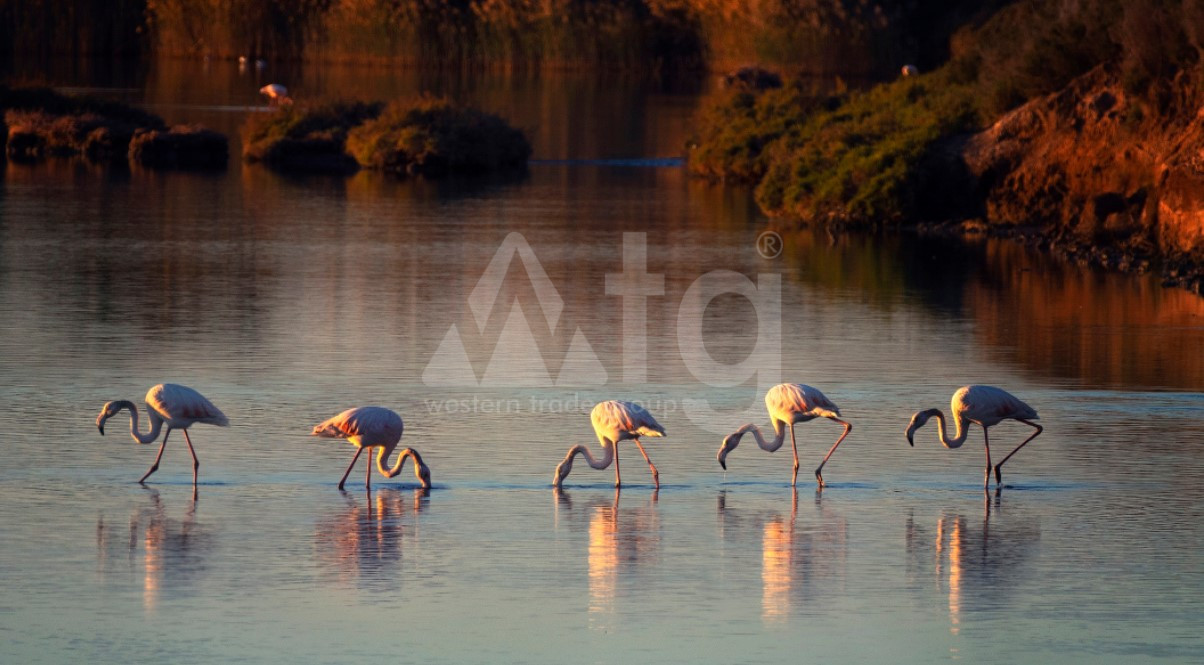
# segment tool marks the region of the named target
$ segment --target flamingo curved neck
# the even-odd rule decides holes
[[[424,465],[420,455],[416,451],[411,448],[405,448],[401,450],[396,459],[394,464],[390,469],[386,469],[384,465],[388,454],[391,450],[382,446],[377,454],[376,463],[378,471],[383,475],[389,478],[393,478],[400,473],[407,457],[413,457],[414,461],[414,469],[416,477],[422,480],[421,470]]]
[[[968,433],[968,423],[957,413],[954,414],[954,419],[956,430],[955,436],[951,439],[947,437],[946,419],[943,413],[938,409],[932,409],[932,415],[937,419],[939,436],[942,444],[949,449],[955,449],[961,447],[967,439]]]
[[[564,462],[571,467],[574,457],[579,454],[585,457],[586,461],[593,469],[599,470],[608,468],[613,461],[614,453],[613,443],[611,446],[603,445],[603,456],[599,459],[594,458],[586,446],[580,444],[573,447],[569,452]]]
[[[781,448],[784,442],[788,426],[787,423],[777,424],[781,421],[774,420],[775,436],[772,440],[765,439],[757,425],[751,424],[746,425],[732,435],[728,437],[728,441],[724,454],[725,455],[735,449],[745,434],[750,433],[754,436],[758,446],[763,450],[772,453]]]
[[[762,435],[759,428],[755,425],[749,425],[747,431],[752,433],[759,447],[764,450],[771,453],[776,451],[783,445],[787,431],[788,425],[784,423],[779,427],[778,421],[774,421],[775,432],[775,436],[772,441],[766,440]]]
[[[163,421],[153,409],[147,409],[148,417],[150,424],[150,429],[148,433],[144,434],[140,433],[139,428],[139,411],[134,403],[127,401],[122,401],[117,406],[118,412],[122,409],[128,409],[130,413],[130,432],[132,436],[138,443],[143,444],[152,443],[157,439],[162,427]]]

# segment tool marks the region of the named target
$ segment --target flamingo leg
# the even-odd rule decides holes
[[[638,438],[633,438],[634,441],[650,468],[656,488],[659,489],[659,475],[655,466],[651,461]]]
[[[1039,435],[1043,431],[1043,427],[1030,421],[1022,419],[1016,419],[1020,422],[1024,423],[1033,427],[1036,431],[1029,437],[1006,456],[999,464],[994,467],[995,477],[998,485],[1001,485],[1001,468],[1006,461],[1028,443]]]
[[[368,460],[368,464],[366,466],[365,485],[366,489],[370,489],[370,482],[372,466],[371,455]]]
[[[198,472],[199,466],[199,460],[196,455],[192,445],[190,439],[187,429],[182,430],[189,450],[194,462],[193,467],[193,481],[194,487],[197,483]]]
[[[614,448],[614,460],[613,460],[616,478],[615,479],[615,488],[621,487],[621,482],[619,460],[617,441],[616,441],[611,444]]]
[[[794,424],[790,422],[789,426],[794,459],[792,477],[792,488],[796,483],[798,470],[800,466],[795,438]]]
[[[154,462],[147,472],[137,481],[141,484],[153,473],[159,468],[159,464],[166,445],[167,440],[170,434],[171,428],[169,427],[166,432],[162,443]]]
[[[843,432],[825,456],[819,467],[816,470],[815,474],[821,488],[825,485],[821,474],[823,467],[836,449],[852,429],[852,427],[850,423],[837,419],[832,419],[836,422],[843,424],[845,428]]]
[[[984,445],[986,452],[986,468],[984,478],[984,492],[988,487],[992,469],[989,447],[989,435],[988,428],[984,426]]]
[[[345,482],[355,464],[363,450],[363,447],[357,447],[357,451],[345,472],[338,485],[338,490],[343,490]]]

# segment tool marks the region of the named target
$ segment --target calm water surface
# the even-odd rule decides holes
[[[682,168],[642,159],[679,157],[699,86],[565,78],[450,81],[372,70],[310,69],[287,82],[308,94],[381,96],[439,88],[507,113],[532,132],[537,160],[526,178],[505,182],[408,183],[367,173],[350,178],[289,178],[233,162],[224,174],[111,172],[67,160],[4,168],[0,197],[0,660],[7,662],[356,662],[387,659],[441,663],[786,662],[1199,662],[1204,659],[1204,300],[1147,280],[1099,275],[1045,260],[1012,245],[802,233],[786,237],[782,254],[763,259],[756,240],[765,225],[746,193],[689,181]],[[972,381],[1002,385],[1038,409],[1046,432],[1007,464],[1000,495],[981,492],[982,434],[957,451],[944,450],[929,427],[910,449],[901,431],[917,408],[946,405],[953,388]],[[200,121],[235,134],[266,75],[173,62],[136,73],[57,72],[55,81],[143,102],[172,121]],[[208,396],[231,417],[230,428],[194,427],[202,483],[193,498],[187,449],[174,437],[151,484],[137,486],[157,447],[135,445],[115,419],[100,438],[93,421],[106,399],[135,399],[161,380],[189,384]],[[821,387],[856,427],[824,469],[830,487],[817,493],[810,474],[841,429],[828,421],[799,425],[800,485],[792,492],[788,450],[768,455],[746,441],[721,471],[713,458],[724,433],[762,414],[763,388],[787,379]],[[409,472],[364,491],[359,466],[342,494],[334,488],[353,447],[306,436],[314,423],[359,403],[398,409],[433,473],[435,489],[421,492]],[[670,433],[646,445],[662,476],[658,493],[635,447],[620,447],[625,488],[579,461],[560,493],[548,485],[569,444],[594,443],[586,412],[597,400],[616,397],[644,401]],[[1004,423],[991,433],[999,456],[1027,436],[1027,426]]]

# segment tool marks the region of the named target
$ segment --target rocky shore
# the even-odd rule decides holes
[[[1010,237],[1078,263],[1123,272],[1158,272],[1166,284],[1181,286],[1198,293],[1204,288],[1204,113],[1147,115],[1147,107],[1131,99],[1116,75],[1099,66],[1057,92],[1031,101],[1005,114],[989,128],[974,134],[949,137],[938,144],[924,176],[928,218],[971,220],[918,225],[922,232],[986,233]],[[1177,105],[1192,109],[1192,99],[1184,99]],[[951,192],[942,198],[938,191]]]

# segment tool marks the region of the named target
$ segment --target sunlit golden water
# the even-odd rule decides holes
[[[112,172],[69,161],[5,167],[0,199],[0,660],[7,662],[352,662],[391,658],[437,662],[785,662],[805,658],[877,662],[1196,662],[1204,651],[1202,484],[1204,477],[1204,309],[1199,298],[1145,280],[1087,273],[994,241],[966,245],[909,236],[789,235],[774,259],[757,252],[762,221],[747,193],[690,181],[681,168],[588,161],[679,155],[696,97],[686,86],[556,78],[435,82],[516,114],[534,134],[538,161],[525,178],[504,182],[401,182],[365,172],[350,178],[288,178],[235,162],[221,174]],[[981,433],[956,452],[941,448],[928,428],[909,449],[902,430],[915,409],[946,405],[953,388],[973,381],[1003,386],[1037,408],[1046,432],[1006,465],[1002,494],[983,496]],[[104,400],[140,397],[160,380],[196,387],[230,416],[230,428],[193,427],[202,481],[193,500],[188,452],[174,436],[150,485],[137,486],[157,447],[135,445],[114,420],[101,438],[93,422]],[[746,441],[720,470],[714,459],[724,429],[742,425],[746,408],[764,425],[759,384],[787,380],[819,386],[856,427],[823,470],[830,487],[818,494],[809,474],[842,429],[828,420],[799,425],[800,485],[791,492],[789,447],[769,456]],[[405,443],[422,451],[436,485],[427,496],[407,473],[363,492],[360,467],[342,495],[333,487],[354,452],[348,444],[308,437],[312,425],[356,403],[391,406],[406,418]],[[168,115],[235,130],[255,100],[256,76],[173,62],[118,84]],[[644,401],[669,435],[644,441],[663,483],[657,494],[635,447],[619,447],[625,489],[579,460],[561,493],[550,490],[551,473],[571,443],[596,445],[585,413],[604,397]],[[298,73],[313,93],[419,88],[414,77],[333,69]],[[477,290],[501,247],[518,248],[494,289]],[[1027,427],[1005,423],[992,430],[992,444],[1017,443]],[[698,291],[716,273],[753,296]],[[465,363],[438,361],[454,328]],[[618,292],[643,289],[643,325]]]

